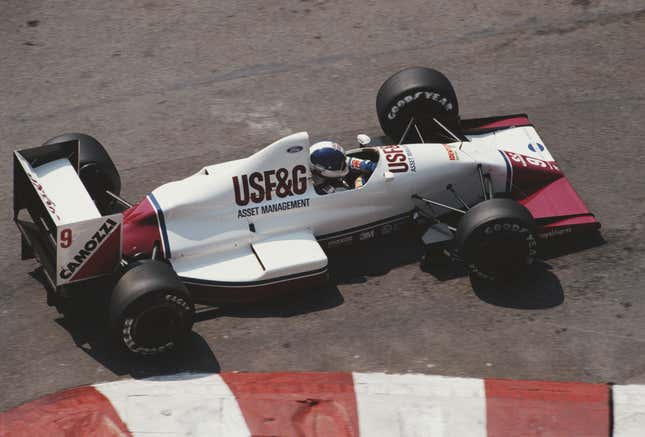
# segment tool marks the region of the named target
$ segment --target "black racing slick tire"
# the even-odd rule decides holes
[[[188,291],[169,264],[159,261],[148,260],[137,263],[121,277],[114,288],[110,303],[109,314],[110,331],[113,339],[118,345],[137,355],[150,356],[170,351],[185,343],[191,332],[193,323],[194,307]]]
[[[416,129],[410,129],[401,142],[405,143],[441,141],[455,141],[431,119],[435,118],[454,132],[459,130],[459,111],[457,97],[453,87],[447,77],[437,70],[421,67],[412,67],[397,72],[385,81],[377,93],[376,108],[379,121],[384,133],[393,141],[398,143],[402,139],[411,118],[414,118],[416,126],[420,131],[422,138],[417,134]]]
[[[500,198],[483,201],[467,211],[458,224],[454,242],[457,255],[465,264],[470,273],[480,278],[488,280],[506,279],[521,274],[532,261],[536,251],[536,241],[534,237],[535,227],[535,222],[531,214],[526,207],[511,199]]]
[[[79,142],[79,177],[102,214],[112,213],[111,208],[114,200],[105,192],[109,191],[119,196],[121,188],[121,179],[116,167],[104,147],[94,138],[86,134],[78,133],[67,133],[47,140],[43,145],[47,145],[76,140]]]

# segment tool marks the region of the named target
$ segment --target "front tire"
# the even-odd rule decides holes
[[[125,273],[114,288],[110,304],[110,328],[112,336],[118,344],[134,354],[147,356],[160,354],[174,349],[186,341],[192,329],[194,309],[188,290],[181,282],[172,268],[167,264],[160,261],[145,261],[139,263]]]
[[[435,118],[454,132],[459,132],[459,112],[457,98],[455,91],[447,77],[437,70],[421,67],[413,67],[399,71],[386,80],[377,93],[376,108],[380,124],[384,132],[393,141],[399,143],[412,117],[423,138],[419,138],[416,129],[411,129],[403,139],[403,143],[418,142],[447,141],[451,142],[455,140],[449,136],[431,119]]]
[[[533,262],[536,246],[534,235],[535,229],[535,221],[527,208],[515,201],[510,199],[499,198],[483,201],[472,208],[464,215],[459,223],[455,237],[455,250],[458,256],[465,264],[470,273],[480,278],[488,280],[504,279],[519,275]]]

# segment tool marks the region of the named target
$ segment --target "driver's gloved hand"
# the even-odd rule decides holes
[[[371,139],[368,135],[364,134],[358,134],[356,138],[360,148],[368,146],[371,141]]]

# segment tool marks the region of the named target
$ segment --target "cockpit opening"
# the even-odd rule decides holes
[[[346,154],[343,148],[337,143],[329,141],[322,141],[310,146],[310,163],[313,182],[317,193],[322,195],[329,194],[339,191],[345,191],[360,188],[366,184],[377,165],[379,154],[377,150],[368,148],[356,149]]]

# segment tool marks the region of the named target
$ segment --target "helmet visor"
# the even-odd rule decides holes
[[[335,178],[345,176],[348,172],[345,155],[341,150],[330,147],[326,147],[312,152],[311,161],[314,169],[323,176]]]

